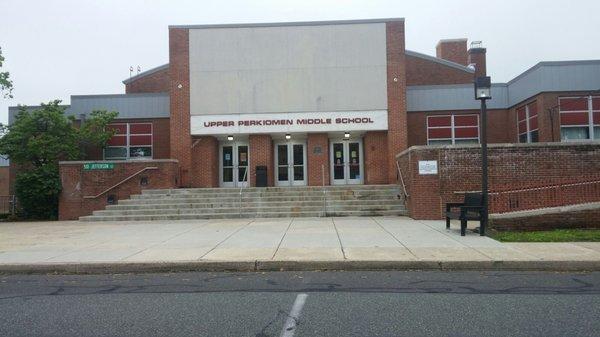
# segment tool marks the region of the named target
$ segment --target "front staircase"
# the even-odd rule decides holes
[[[355,185],[353,186],[303,187],[233,188],[200,188],[190,189],[144,190],[140,195],[132,195],[131,199],[119,201],[117,205],[108,205],[105,210],[95,211],[93,215],[81,217],[82,221],[123,221],[146,220],[172,220],[250,218],[303,217],[348,216],[395,216],[407,214],[399,187],[395,185]]]

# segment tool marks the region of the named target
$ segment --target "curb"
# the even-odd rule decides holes
[[[321,271],[332,270],[355,271],[374,271],[393,270],[397,271],[420,270],[465,271],[469,270],[502,271],[550,271],[567,272],[600,271],[600,260],[576,261],[354,261],[350,260],[338,261],[285,261],[258,260],[254,261],[197,261],[175,262],[155,262],[133,263],[128,262],[106,263],[69,263],[47,264],[0,264],[0,274],[102,274],[125,273],[157,273],[180,272],[245,272],[278,271]]]

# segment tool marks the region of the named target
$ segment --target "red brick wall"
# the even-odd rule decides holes
[[[469,50],[468,60],[468,64],[475,64],[475,77],[482,77],[487,75],[486,54],[486,48],[473,48]]]
[[[169,92],[170,87],[169,74],[169,70],[170,69],[166,68],[134,80],[130,82],[125,85],[125,90],[127,94],[132,93],[150,93]]]
[[[547,143],[545,144],[524,144],[520,145],[502,144],[491,145],[489,151],[489,191],[512,190],[518,188],[527,188],[589,180],[600,175],[600,145],[587,143]],[[454,192],[481,190],[481,173],[480,148],[476,146],[450,146],[444,147],[432,146],[430,147],[414,147],[402,153],[398,157],[410,196],[408,206],[411,217],[418,219],[438,219],[442,217],[443,205],[448,202],[462,202],[463,195]],[[438,175],[418,175],[418,160],[438,160]],[[552,201],[551,194],[541,193],[530,198],[539,202],[541,207]],[[580,199],[574,195],[566,198],[567,201]]]
[[[425,85],[437,85],[456,84],[473,83],[475,74],[445,65],[417,57],[406,55],[406,80],[408,86]]]
[[[407,120],[408,126],[408,142],[409,146],[422,145],[427,145],[427,116],[459,114],[479,114],[479,110],[453,110],[451,111],[417,112],[409,112]],[[510,143],[514,142],[513,133],[511,129],[515,127],[516,123],[516,116],[515,123],[511,124],[508,110],[487,110],[488,143]]]
[[[175,188],[178,184],[178,164],[176,160],[160,160],[115,161],[114,170],[97,170],[83,171],[83,162],[61,162],[59,166],[59,172],[62,186],[62,190],[59,199],[59,220],[76,220],[81,216],[90,215],[95,210],[100,210],[106,208],[108,195],[115,195],[117,200],[127,199],[133,194],[139,194],[144,189]],[[94,196],[115,185],[146,167],[158,167],[158,170],[147,170],[97,198],[89,199],[84,196]],[[148,177],[148,185],[142,187],[139,182],[143,176]]]
[[[152,123],[152,129],[153,133],[152,138],[152,143],[153,159],[170,159],[170,125],[169,118],[157,118],[155,119],[118,119],[113,122],[116,123]],[[94,147],[96,148],[91,148],[86,151],[86,159],[91,160],[103,160],[103,152],[101,148]]]
[[[436,56],[439,58],[463,65],[468,65],[467,61],[468,61],[467,43],[467,39],[459,39],[455,40],[444,40],[440,41],[436,47]]]
[[[391,155],[387,155],[388,161],[388,183],[396,183],[396,162],[393,154],[398,153],[407,148],[408,141],[407,134],[406,95],[406,75],[404,21],[386,22],[386,36],[387,46],[386,50],[387,58],[387,76],[388,120],[387,145],[388,150]]]
[[[194,139],[192,144],[192,164],[190,174],[190,178],[192,187],[219,187],[219,141],[214,137],[210,136],[206,136],[198,139]]]
[[[330,185],[330,169],[329,164],[330,160],[329,149],[329,139],[327,133],[309,133],[307,139],[307,164],[308,186],[322,186],[324,181],[325,185]]]
[[[189,46],[189,29],[169,28],[169,45],[170,65],[169,69],[170,89],[170,141],[171,157],[179,161],[181,171],[180,182],[183,186],[190,186],[191,154],[190,111]]]
[[[378,131],[376,132],[368,132],[363,136],[364,154],[365,184],[388,184],[388,166],[387,159],[388,155],[387,146],[387,135],[385,131]]]
[[[510,230],[527,231],[561,229],[582,228],[600,228],[600,205],[596,204],[577,210],[579,207],[572,209],[559,209],[554,212],[535,215],[533,214],[528,216],[492,218],[490,220],[490,227],[496,230],[503,231]]]
[[[4,167],[0,167],[0,195],[4,196],[12,194],[10,192],[10,167],[8,166],[2,166]]]
[[[273,143],[270,135],[249,135],[249,166],[250,164],[249,176],[250,186],[256,186],[256,166],[267,166],[267,182],[268,186],[274,186],[274,154]]]

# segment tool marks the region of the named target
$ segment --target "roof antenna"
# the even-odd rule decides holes
[[[138,64],[137,69],[137,74],[136,75],[140,73],[141,72],[141,68]]]
[[[130,71],[130,75],[129,75],[131,79],[133,71],[133,69],[134,71],[133,66],[130,66],[129,71]]]

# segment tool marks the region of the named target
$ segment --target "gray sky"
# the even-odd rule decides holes
[[[15,87],[13,100],[0,98],[0,122],[7,122],[8,106],[20,104],[34,105],[54,99],[62,99],[67,105],[71,94],[91,94],[124,93],[124,87],[121,81],[129,76],[129,67],[138,65],[145,70],[168,62],[168,25],[331,20],[406,17],[406,47],[411,50],[435,56],[435,46],[439,39],[467,37],[471,40],[482,40],[488,51],[488,71],[494,82],[506,82],[540,61],[600,59],[600,0],[549,1],[513,0],[498,1],[360,0],[222,0],[218,1],[138,0],[110,0],[102,1],[80,0],[0,0],[0,45],[6,60],[4,69],[10,71]]]

